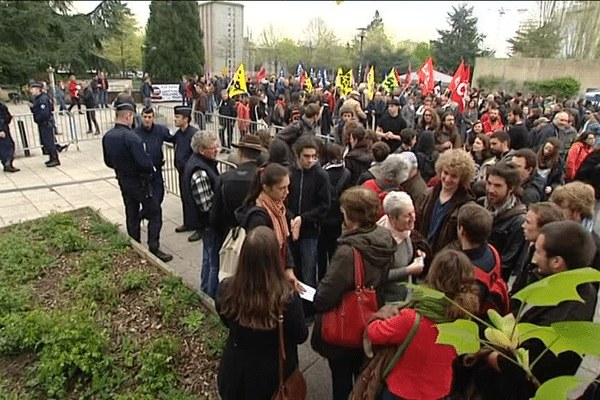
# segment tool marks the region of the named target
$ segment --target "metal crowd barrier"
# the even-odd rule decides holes
[[[177,196],[180,196],[178,172],[175,167],[175,150],[173,144],[169,143],[164,143],[163,148],[163,153],[165,162],[162,169],[165,190]],[[237,165],[231,162],[225,160],[217,159],[217,168],[220,175],[228,171],[228,170],[237,168]]]
[[[15,144],[15,151],[16,155],[20,155],[29,156],[33,150],[41,149],[42,146],[38,126],[35,122],[32,113],[25,113],[13,115],[13,119],[9,125],[9,128]],[[54,112],[54,118],[56,126],[56,138],[59,144],[74,143],[78,148],[78,140],[75,121],[72,115],[66,111]]]

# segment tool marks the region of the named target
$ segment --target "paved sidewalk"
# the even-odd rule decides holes
[[[125,222],[124,207],[120,191],[113,171],[104,165],[100,137],[98,139],[79,143],[79,151],[72,145],[67,151],[60,154],[61,166],[47,169],[44,164],[48,156],[42,156],[40,150],[33,150],[31,157],[18,157],[13,164],[22,170],[13,174],[0,172],[0,227],[41,217],[53,211],[61,212],[88,206],[100,211],[108,220],[119,225],[125,233]],[[163,212],[163,226],[161,232],[161,248],[166,252],[172,254],[175,258],[167,264],[189,285],[200,291],[200,272],[202,257],[202,242],[191,243],[187,241],[188,233],[175,233],[175,227],[182,223],[181,203],[179,197],[166,192],[162,206]],[[320,400],[330,398],[331,389],[330,374],[326,361],[310,349],[310,339],[299,348],[300,368],[304,372],[308,387],[308,400]],[[142,240],[145,246],[145,229],[143,229]]]

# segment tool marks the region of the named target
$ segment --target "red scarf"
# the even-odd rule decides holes
[[[273,224],[273,228],[279,244],[283,268],[285,268],[287,239],[289,235],[289,228],[286,216],[286,211],[284,203],[282,202],[275,201],[262,191],[256,201],[256,205],[265,209],[269,215]]]

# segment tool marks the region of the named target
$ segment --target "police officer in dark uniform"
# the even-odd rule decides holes
[[[0,160],[2,163],[4,172],[17,172],[21,170],[13,166],[15,145],[10,132],[9,127],[12,117],[6,105],[0,100]]]
[[[162,168],[164,161],[162,147],[165,140],[170,140],[171,136],[169,130],[164,126],[159,124],[155,124],[155,113],[152,107],[147,107],[142,110],[142,124],[134,129],[134,132],[139,135],[143,142],[145,143],[146,149],[151,158],[156,171],[152,175],[150,183],[152,188],[153,195],[157,198],[159,205],[159,211],[162,221],[162,211],[160,206],[164,197],[164,183],[162,173]]]
[[[121,190],[125,207],[127,232],[136,241],[140,241],[141,206],[145,217],[148,221],[148,239],[149,251],[165,262],[170,261],[173,257],[159,250],[159,239],[161,224],[161,219],[158,199],[153,195],[150,181],[155,169],[151,157],[146,151],[145,145],[141,138],[131,130],[135,112],[134,101],[130,96],[122,96],[115,102],[116,116],[115,127],[107,132],[102,139],[103,152],[105,164],[115,170],[117,179]]]
[[[198,129],[190,125],[192,108],[183,106],[176,106],[174,109],[174,125],[179,128],[174,135],[164,140],[175,143],[175,166],[178,172],[180,193],[184,192],[183,183],[182,179],[185,167],[188,160],[193,153],[190,145],[192,138]],[[185,217],[190,213],[189,207],[182,199],[183,217],[184,222],[190,219]],[[194,228],[186,226],[185,223],[174,230],[177,232],[184,232],[192,230]],[[201,236],[198,232],[194,232],[188,239],[191,241],[201,240]]]
[[[39,133],[43,148],[48,154],[50,159],[45,163],[47,167],[55,167],[60,165],[55,135],[56,129],[54,121],[52,101],[48,95],[42,91],[42,84],[38,82],[34,82],[30,84],[30,92],[33,98],[33,104],[31,108],[34,120],[38,125]]]

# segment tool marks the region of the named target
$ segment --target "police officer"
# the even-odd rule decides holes
[[[161,206],[164,196],[164,183],[162,173],[162,168],[164,161],[162,148],[164,140],[169,140],[171,137],[169,130],[164,126],[159,124],[155,124],[155,114],[152,107],[147,107],[142,110],[142,124],[133,130],[140,137],[146,146],[146,152],[150,155],[153,164],[156,171],[152,175],[150,182],[153,194],[156,197],[159,204],[159,213],[162,222],[162,213]]]
[[[125,207],[127,232],[135,240],[139,242],[140,238],[141,206],[145,217],[148,221],[148,243],[150,252],[166,263],[173,258],[159,249],[159,237],[161,225],[161,219],[158,199],[153,195],[150,183],[151,177],[156,171],[150,156],[146,151],[144,143],[131,129],[135,112],[133,97],[120,95],[115,103],[116,117],[115,127],[107,132],[102,139],[103,152],[105,164],[115,170],[117,179],[121,190]]]
[[[198,130],[194,127],[190,125],[192,108],[177,105],[174,109],[174,125],[179,128],[174,135],[164,140],[175,143],[175,166],[178,172],[180,194],[184,192],[183,184],[189,184],[182,181],[185,165],[192,154],[191,143],[191,139]],[[182,197],[183,218],[184,224],[175,229],[176,232],[188,232],[194,228],[185,225],[185,220],[189,220],[190,211],[188,205],[184,202]],[[196,231],[187,239],[190,241],[196,241],[201,239],[201,233]]]
[[[55,135],[56,129],[54,121],[52,101],[48,95],[42,91],[42,84],[38,82],[32,82],[30,85],[30,93],[33,98],[33,103],[31,110],[33,114],[34,120],[38,125],[39,133],[43,148],[51,158],[45,163],[47,167],[55,167],[60,165]]]
[[[0,160],[2,163],[4,172],[17,172],[21,170],[13,166],[15,145],[9,129],[9,125],[12,119],[12,116],[4,102],[0,101]]]

